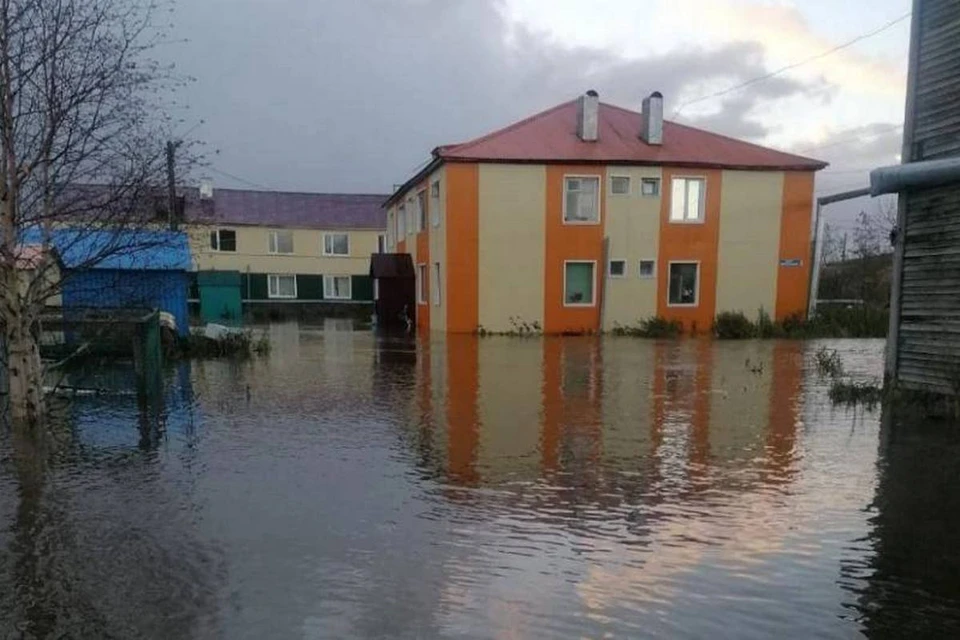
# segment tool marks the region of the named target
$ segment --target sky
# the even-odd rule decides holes
[[[816,192],[823,194],[865,186],[869,168],[898,162],[908,53],[910,0],[835,1],[804,0],[426,0],[179,0],[173,13],[174,35],[160,52],[191,80],[177,97],[178,134],[202,141],[208,164],[197,177],[211,178],[216,186],[308,191],[388,193],[427,161],[434,146],[472,139],[595,88],[603,101],[639,111],[642,97],[657,89],[665,95],[665,117],[716,132],[830,161],[831,167],[818,175]],[[850,226],[855,212],[877,206],[875,202],[859,201],[836,207],[838,226]],[[893,25],[829,55],[824,53],[900,19]],[[794,64],[792,69],[727,92],[731,88]]]

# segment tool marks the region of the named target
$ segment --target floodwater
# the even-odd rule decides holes
[[[45,440],[0,434],[0,637],[117,638],[699,638],[956,637],[960,622],[960,438],[946,425],[903,423],[874,411],[833,409],[813,364],[817,342],[658,342],[622,338],[450,338],[418,343],[381,339],[332,321],[323,327],[271,326],[272,355],[248,362],[193,362],[168,371],[161,416],[124,391],[125,375],[104,373],[97,384],[115,392],[75,398]],[[847,369],[866,380],[881,374],[882,342],[835,341]]]

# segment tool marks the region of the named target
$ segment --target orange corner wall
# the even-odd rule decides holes
[[[805,316],[808,306],[808,292],[811,264],[811,219],[813,204],[814,172],[787,172],[784,176],[779,254],[780,260],[802,260],[800,267],[788,267],[778,264],[777,291],[775,317],[778,321],[797,314]]]

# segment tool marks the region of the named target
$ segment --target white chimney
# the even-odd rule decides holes
[[[663,141],[663,95],[659,92],[654,92],[642,100],[642,126],[640,136],[648,145],[662,145]]]
[[[593,90],[588,90],[586,94],[579,97],[577,104],[577,134],[580,139],[584,141],[592,142],[598,140],[599,114],[599,96],[597,92]]]
[[[200,181],[199,192],[200,199],[204,200],[208,200],[213,198],[214,189],[213,182],[208,179],[204,179]]]

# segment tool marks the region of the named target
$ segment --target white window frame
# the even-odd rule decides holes
[[[697,260],[672,260],[667,263],[668,268],[666,284],[667,307],[690,308],[699,307],[699,297],[701,285],[701,261]],[[694,293],[695,295],[693,303],[670,303],[671,275],[672,266],[676,264],[688,265],[692,264],[696,265],[696,284]]]
[[[566,174],[563,176],[562,189],[562,222],[564,225],[581,226],[592,226],[601,225],[602,219],[601,202],[602,204],[601,192],[602,176],[595,174]],[[596,203],[597,219],[593,221],[567,220],[567,181],[570,179],[587,179],[596,180],[597,184],[596,197]]]
[[[395,215],[394,211],[389,211],[388,216],[386,235],[386,247],[392,250],[395,245],[395,241],[394,237],[396,232],[395,225]]]
[[[579,260],[573,259],[571,260],[564,260],[563,265],[563,307],[583,308],[596,307],[598,285],[597,278],[597,260]],[[591,288],[592,298],[590,302],[572,303],[567,303],[567,285],[566,268],[568,264],[590,264],[592,267],[592,274],[593,284]]]
[[[628,261],[624,259],[617,259],[608,259],[608,266],[607,273],[609,278],[618,279],[622,279],[628,277]],[[612,270],[612,265],[615,261],[623,264],[623,272],[619,275],[614,274]]]
[[[432,227],[440,227],[440,180],[438,179],[431,182],[431,197],[430,214]]]
[[[334,257],[349,257],[351,254],[351,249],[350,234],[346,232],[324,232],[322,235],[322,244],[321,251],[323,256]],[[327,238],[333,236],[345,236],[347,241],[347,249],[346,253],[335,253],[327,251]],[[331,242],[331,247],[333,247],[333,242]]]
[[[237,253],[238,243],[237,233],[236,229],[226,228],[217,228],[212,231],[212,234],[216,234],[217,240],[217,248],[210,247],[210,250],[219,253]],[[220,248],[222,244],[220,237],[220,234],[225,231],[234,232],[234,243],[235,247],[233,251],[226,251]]]
[[[654,259],[640,259],[638,262],[638,278],[646,280],[655,279],[657,270],[657,261]],[[642,273],[642,264],[646,262],[653,264],[653,269],[650,275],[646,275]]]
[[[323,276],[323,300],[352,300],[352,277],[348,274],[328,274]],[[336,278],[346,278],[348,283],[346,295],[333,296],[332,292],[334,288],[333,281]]]
[[[406,234],[406,213],[405,204],[401,204],[397,209],[397,243],[404,241]]]
[[[295,240],[293,232],[289,230],[270,230],[268,237],[268,253],[272,255],[294,255],[295,251]],[[291,243],[291,252],[282,252],[278,251],[279,247],[279,234],[285,234],[290,233]]]
[[[417,305],[428,305],[427,294],[428,265],[426,263],[417,263],[416,268],[416,287]]]
[[[640,178],[640,196],[644,198],[656,198],[662,196],[662,178],[649,176],[645,176]],[[656,193],[652,194],[646,194],[643,190],[643,185],[648,182],[652,182],[656,184]]]
[[[441,306],[441,266],[439,262],[433,262],[433,270],[431,286],[431,294],[434,306]]]
[[[704,224],[706,217],[707,187],[707,181],[706,176],[698,175],[679,175],[671,177],[670,192],[670,198],[668,214],[668,221],[672,224]],[[701,191],[700,205],[698,213],[699,217],[694,219],[690,219],[686,217],[687,207],[687,188],[684,189],[684,219],[678,220],[673,218],[673,204],[674,183],[678,180],[690,181],[695,180],[702,182],[703,187]]]
[[[378,234],[377,239],[378,244],[377,247],[378,248],[377,253],[381,254],[386,252],[388,245],[387,238],[387,234],[380,233],[382,234]]]
[[[416,204],[415,198],[409,197],[407,203],[406,211],[407,217],[407,223],[406,236],[415,235],[416,212],[414,208]]]
[[[268,274],[268,299],[296,299],[298,296],[298,291],[297,278],[295,274]],[[280,294],[279,278],[293,278],[293,295],[288,295]],[[276,283],[275,292],[273,291],[274,287],[271,284]]]
[[[609,195],[612,197],[621,198],[630,197],[632,194],[632,178],[630,175],[618,174],[611,174],[609,177]],[[623,179],[627,180],[627,190],[623,193],[614,192],[613,185],[615,179]]]

